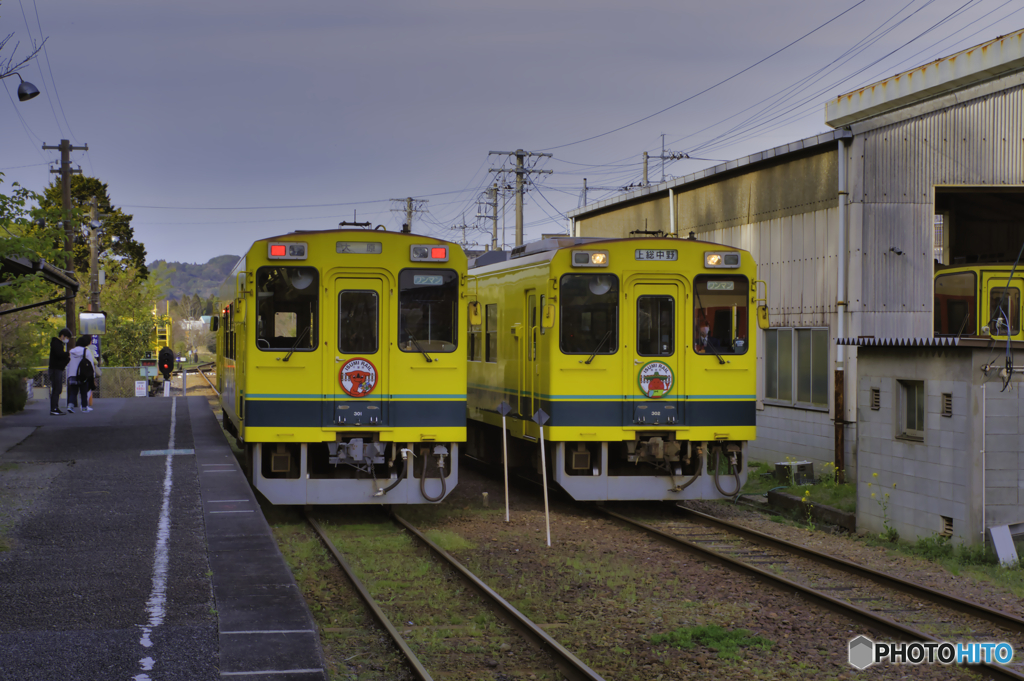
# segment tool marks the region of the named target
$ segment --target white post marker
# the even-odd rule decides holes
[[[546,527],[547,547],[551,547],[550,522],[548,500],[548,492],[546,470],[546,465],[545,448],[543,432],[543,426],[549,419],[548,415],[540,408],[534,415],[533,419],[540,427],[541,464]]]
[[[507,447],[507,441],[506,418],[507,414],[511,412],[511,408],[509,404],[503,401],[498,407],[498,411],[502,416],[503,450],[504,489],[505,494],[506,522],[510,522],[509,507],[508,482]]]
[[[163,396],[166,397],[170,397],[170,390],[171,386],[170,381],[165,381],[163,384]]]

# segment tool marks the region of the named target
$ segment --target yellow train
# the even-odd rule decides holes
[[[768,321],[757,295],[756,264],[746,251],[690,239],[658,238],[603,240],[567,237],[547,239],[515,249],[507,261],[492,253],[476,260],[469,273],[469,296],[481,314],[469,332],[468,455],[501,464],[501,402],[509,405],[509,467],[531,475],[540,475],[539,428],[532,418],[540,409],[550,418],[545,427],[546,459],[551,477],[576,500],[668,500],[726,498],[738,493],[747,477],[746,446],[755,436],[756,386],[756,324]]]
[[[945,267],[937,271],[934,280],[934,335],[972,337],[981,336],[1020,341],[1024,339],[1024,332],[1021,328],[1021,292],[1024,288],[1024,269],[1010,264],[986,264],[980,265]]]
[[[310,504],[420,503],[440,501],[454,488],[458,478],[458,448],[466,434],[466,325],[458,313],[464,306],[467,260],[460,246],[426,236],[371,230],[332,230],[294,233],[256,241],[230,274],[221,290],[222,314],[217,323],[217,372],[226,428],[243,444],[253,484],[274,504]]]

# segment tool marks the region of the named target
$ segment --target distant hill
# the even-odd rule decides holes
[[[197,294],[204,300],[215,294],[240,257],[228,254],[213,258],[204,264],[172,262],[157,260],[147,265],[150,272],[161,280],[165,280],[169,286],[165,299],[172,300],[180,300],[183,295],[191,296]]]

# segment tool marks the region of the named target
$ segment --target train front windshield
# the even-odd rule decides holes
[[[318,272],[315,268],[306,266],[275,266],[259,267],[256,274],[257,317],[256,344],[258,349],[265,351],[309,351],[317,347],[318,277]]]
[[[458,328],[457,309],[459,294],[457,273],[452,270],[428,269],[407,269],[402,271],[399,277],[399,349],[404,352],[454,352],[457,346],[457,332]]]
[[[976,298],[977,278],[974,272],[957,273],[940,275],[935,279],[934,298],[934,334],[939,335],[977,335],[977,307]]]
[[[694,350],[701,354],[745,354],[749,346],[747,335],[748,321],[748,281],[746,277],[737,275],[698,275],[694,281],[695,304],[694,317]]]
[[[566,354],[615,354],[618,348],[618,322],[619,286],[617,276],[606,274],[572,274],[561,277],[560,285],[561,351]]]

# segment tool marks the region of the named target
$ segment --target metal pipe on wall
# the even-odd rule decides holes
[[[672,234],[676,234],[675,210],[674,203],[674,190],[670,187],[668,191],[669,193],[669,205],[670,213],[669,228],[670,226],[669,233]]]
[[[836,304],[837,318],[837,338],[844,338],[846,334],[845,319],[847,305],[846,298],[847,220],[847,202],[846,139],[842,138],[838,140],[837,158],[838,168],[838,237],[837,300]],[[836,343],[836,363],[834,375],[834,415],[835,433],[834,462],[837,481],[841,483],[845,481],[845,346]]]

